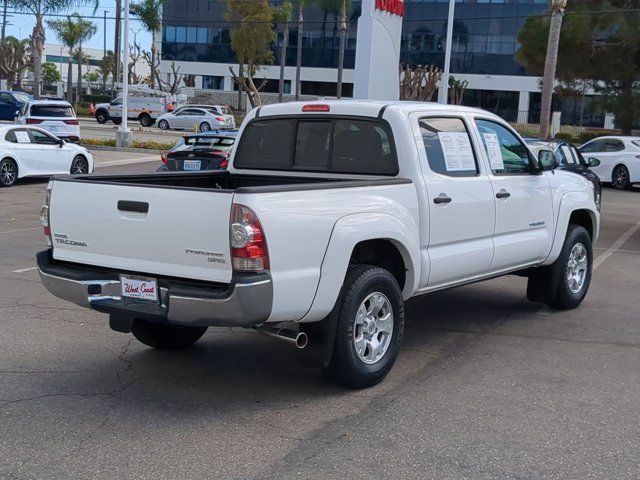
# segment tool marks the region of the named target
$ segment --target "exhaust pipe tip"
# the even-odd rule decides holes
[[[296,337],[296,347],[299,349],[303,349],[307,346],[308,342],[308,336],[305,332],[300,332]]]

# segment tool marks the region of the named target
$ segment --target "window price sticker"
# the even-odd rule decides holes
[[[470,140],[466,132],[439,132],[438,135],[444,156],[446,171],[465,171],[476,170],[475,160]]]

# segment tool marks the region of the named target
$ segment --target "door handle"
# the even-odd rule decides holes
[[[445,194],[443,193],[441,193],[438,197],[434,198],[433,201],[436,204],[446,204],[451,202],[453,200]]]
[[[138,213],[148,213],[149,208],[149,204],[146,202],[131,201],[123,200],[118,200],[117,207],[119,211],[133,212]]]
[[[503,199],[501,198],[506,198],[510,197],[511,194],[505,190],[503,189],[496,194],[496,198]]]

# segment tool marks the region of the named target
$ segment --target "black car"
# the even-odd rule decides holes
[[[551,150],[555,153],[558,163],[558,168],[564,170],[573,172],[582,175],[594,184],[596,205],[600,208],[601,204],[601,195],[602,187],[600,178],[589,167],[599,165],[599,160],[593,159],[586,160],[578,149],[574,146],[564,141],[556,140],[546,141],[535,138],[526,138],[524,139],[532,151],[537,154],[539,150],[544,149]]]
[[[161,154],[162,164],[157,171],[196,171],[225,169],[228,165],[229,156],[236,139],[237,131],[225,131],[223,132],[208,132],[190,135],[186,136],[169,151]]]

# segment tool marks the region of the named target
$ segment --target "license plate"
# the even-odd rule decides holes
[[[120,275],[121,289],[121,295],[123,300],[133,300],[152,303],[158,303],[159,294],[158,293],[157,280],[152,278],[138,276]]]
[[[185,160],[183,165],[183,169],[186,170],[200,170],[201,168],[201,161],[199,160]]]

